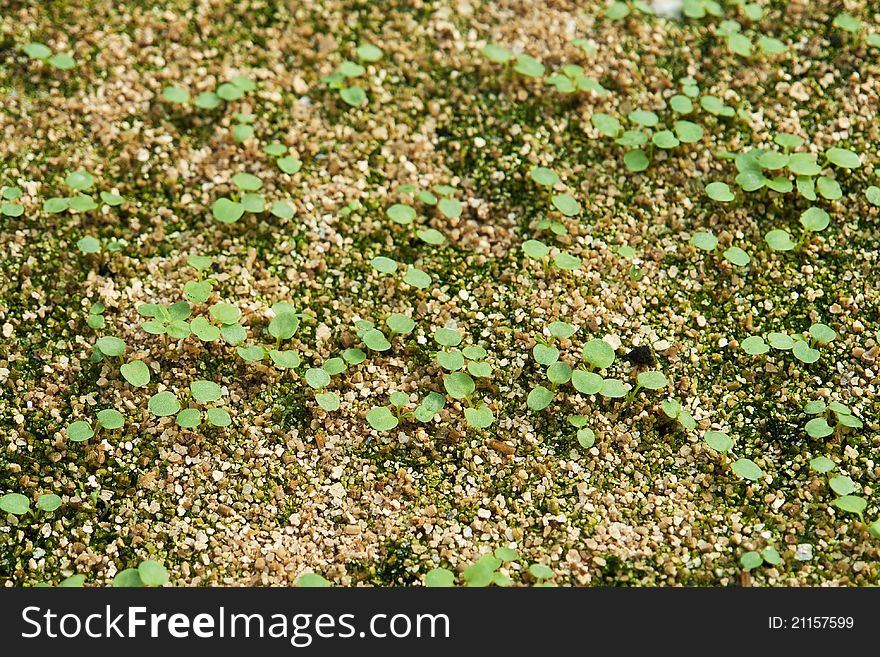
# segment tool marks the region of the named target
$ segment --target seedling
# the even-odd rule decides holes
[[[367,414],[366,418],[371,427],[376,430],[382,432],[390,431],[399,425],[405,418],[414,416],[413,414],[404,412],[403,408],[410,403],[409,396],[404,393],[395,391],[390,394],[389,399],[393,408],[393,412],[388,407],[384,407],[373,406]]]
[[[577,216],[581,211],[581,205],[574,197],[567,193],[550,193],[548,199],[550,212],[556,211],[568,218]],[[534,167],[530,172],[530,176],[537,184],[550,190],[561,183],[559,177],[553,170],[544,167]],[[563,235],[567,233],[567,229],[561,221],[551,218],[545,218],[537,222],[536,230],[550,230],[556,235]]]
[[[573,64],[569,64],[562,67],[558,72],[551,75],[546,78],[546,83],[552,86],[559,92],[565,94],[573,94],[580,91],[587,91],[599,98],[609,95],[610,91],[604,87],[596,80],[585,75],[583,67]]]
[[[229,197],[219,197],[212,206],[212,214],[214,218],[223,223],[230,224],[237,222],[246,212],[257,214],[264,212],[266,207],[266,200],[262,194],[256,192],[262,188],[262,180],[257,176],[244,172],[239,172],[232,177],[232,182],[238,191]]]
[[[833,167],[845,170],[855,169],[861,167],[861,160],[855,152],[839,147],[833,147],[825,151],[823,165],[819,165],[816,154],[803,152],[790,152],[804,145],[804,141],[800,136],[779,132],[774,138],[774,142],[783,148],[782,153],[776,150],[752,149],[737,153],[722,152],[718,157],[734,160],[738,173],[735,180],[741,189],[750,194],[766,189],[779,194],[787,194],[796,188],[799,195],[814,203],[820,197],[833,201],[842,198],[841,187],[835,178],[822,173]],[[706,186],[707,194],[714,200],[721,202],[735,201],[736,196],[724,182],[713,182]],[[787,250],[794,248],[794,243],[789,247],[782,233],[774,233],[773,240]],[[806,228],[808,224],[819,225],[814,211],[802,225]],[[794,175],[794,184],[788,175]]]
[[[507,548],[499,548],[493,553],[484,554],[475,562],[463,570],[462,577],[468,587],[484,587],[492,585],[501,586],[508,586],[512,584],[511,579],[498,570],[506,562],[517,561],[518,555],[514,550]]]
[[[67,53],[58,52],[54,53],[47,45],[37,42],[32,42],[24,46],[23,51],[29,58],[40,61],[56,69],[65,71],[73,69],[76,65],[75,59]]]
[[[351,82],[363,76],[366,72],[366,67],[353,61],[344,60],[333,74],[323,77],[322,81],[332,89],[337,90],[340,98],[349,106],[356,107],[363,105],[367,100],[366,92],[359,86]],[[359,60],[365,63],[374,63],[380,61],[383,55],[382,51],[378,48],[369,44],[361,44],[356,53]]]
[[[595,443],[596,439],[595,432],[586,426],[587,418],[580,415],[568,416],[568,422],[578,430],[576,436],[578,444],[584,449],[590,449]]]
[[[677,400],[671,399],[667,399],[661,402],[661,409],[666,416],[670,419],[678,422],[679,425],[686,430],[690,431],[695,429],[697,425],[695,420],[689,410],[681,405]]]
[[[10,217],[16,217],[21,216],[24,212],[24,208],[20,203],[14,202],[22,197],[23,193],[20,187],[13,186],[4,187],[0,196],[4,202],[0,206],[0,214]]]
[[[483,55],[492,62],[505,65],[505,74],[508,75],[512,71],[529,78],[542,78],[545,72],[545,67],[539,60],[525,53],[516,54],[511,50],[505,47],[489,43],[482,48]]]
[[[67,426],[66,431],[67,438],[71,442],[85,442],[97,435],[101,428],[111,431],[121,429],[125,423],[125,419],[121,412],[114,409],[105,409],[97,412],[96,416],[98,430],[94,430],[89,422],[82,420],[78,420],[73,422]]]
[[[718,238],[710,231],[698,231],[693,234],[690,240],[690,244],[695,248],[699,250],[714,253],[718,245]],[[740,267],[746,267],[750,262],[751,258],[745,251],[738,247],[730,246],[722,252],[722,257],[735,266]]]
[[[90,306],[86,321],[89,327],[95,330],[98,330],[104,327],[105,323],[104,312],[106,308],[103,303],[95,303]]]
[[[756,551],[749,551],[740,556],[740,563],[746,571],[755,570],[765,563],[775,566],[782,563],[782,559],[777,550],[770,545],[760,552]]]
[[[847,429],[860,429],[863,425],[862,421],[853,415],[849,407],[839,402],[832,402],[826,405],[821,399],[807,403],[804,409],[806,414],[818,416],[806,422],[805,430],[810,437],[818,439],[828,437],[835,433],[841,434]],[[836,418],[833,426],[827,421],[831,417]]]

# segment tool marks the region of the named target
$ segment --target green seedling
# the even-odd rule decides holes
[[[93,348],[92,360],[97,362],[103,360],[104,357],[120,358],[120,363],[127,347],[125,342],[119,338],[114,336],[104,336],[97,339]]]
[[[106,308],[102,303],[98,302],[93,304],[89,307],[89,311],[86,320],[89,327],[95,330],[98,330],[104,327],[105,321],[104,313]]]
[[[231,224],[237,222],[246,212],[255,214],[259,214],[265,211],[266,207],[265,197],[257,192],[261,189],[263,184],[261,179],[255,175],[244,172],[239,172],[232,177],[232,182],[238,191],[227,197],[219,197],[212,206],[212,216],[222,223]]]
[[[49,47],[44,44],[37,42],[31,42],[24,46],[23,51],[31,59],[40,61],[56,69],[64,71],[70,70],[76,67],[76,61],[70,54],[58,52],[54,53]]]
[[[858,430],[863,427],[862,421],[854,415],[849,407],[839,402],[832,402],[826,405],[821,399],[806,404],[804,411],[809,415],[817,416],[807,422],[804,428],[809,436],[816,439],[825,438],[833,434],[837,435],[842,434],[848,429]],[[828,422],[832,417],[835,421],[833,425]]]
[[[491,61],[505,66],[505,76],[509,76],[511,72],[515,72],[527,78],[543,78],[545,71],[545,67],[539,60],[525,53],[515,53],[511,50],[505,47],[490,43],[485,45],[482,49],[483,55]]]
[[[330,88],[337,90],[340,98],[343,102],[352,107],[358,107],[366,103],[367,97],[363,88],[352,82],[365,75],[367,70],[362,64],[349,60],[344,60],[335,72],[320,80]],[[369,44],[363,44],[357,48],[357,58],[366,64],[375,63],[381,60],[383,55],[382,50]]]
[[[717,237],[710,231],[698,231],[691,236],[690,245],[699,250],[711,253],[715,253],[719,242]],[[749,255],[742,248],[732,246],[725,249],[722,253],[722,257],[733,265],[739,267],[745,267],[750,263],[751,259]]]
[[[666,417],[677,422],[683,428],[688,431],[694,430],[697,425],[695,420],[689,410],[681,405],[678,401],[670,398],[661,402],[661,409]]]
[[[425,272],[409,264],[401,279],[405,283],[418,289],[427,289],[433,282],[431,276]],[[383,256],[376,256],[370,262],[372,268],[376,271],[383,274],[390,274],[398,271],[400,264],[390,258]]]
[[[545,81],[547,84],[552,86],[559,92],[565,94],[573,94],[583,91],[588,92],[597,97],[604,97],[609,95],[610,91],[604,87],[596,80],[586,75],[582,66],[574,64],[569,64],[564,66],[557,72],[547,77]]]
[[[19,186],[8,186],[3,188],[0,197],[3,201],[0,205],[0,214],[13,218],[21,216],[24,212],[24,207],[21,203],[15,202],[23,196],[23,192]]]
[[[740,563],[746,571],[751,571],[760,567],[766,563],[769,565],[775,566],[782,563],[782,558],[776,549],[771,546],[767,546],[761,552],[755,551],[749,551],[740,556]]]
[[[618,145],[625,149],[623,161],[627,169],[635,174],[646,170],[656,152],[674,149],[682,145],[694,144],[702,140],[705,129],[692,121],[675,117],[667,118],[665,123],[655,111],[643,109],[637,109],[630,112],[626,117],[628,125],[626,129],[618,118],[603,112],[595,112],[591,118],[592,125],[602,136],[612,139]],[[671,102],[670,107],[674,114],[687,114],[694,110],[692,104],[685,96],[682,100]]]
[[[595,432],[586,426],[587,418],[580,415],[573,415],[568,417],[568,423],[577,429],[576,438],[579,445],[584,449],[588,449],[594,446],[596,439]]]
[[[98,434],[102,428],[108,431],[112,431],[122,429],[125,423],[125,419],[121,412],[114,409],[105,409],[97,412],[96,416],[97,420],[97,431],[93,429],[89,422],[82,420],[75,421],[68,425],[66,429],[66,433],[67,437],[70,442],[83,442],[87,441]]]

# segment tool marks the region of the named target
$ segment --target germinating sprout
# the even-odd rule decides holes
[[[691,236],[690,243],[696,249],[712,253],[715,252],[719,242],[717,237],[710,231],[697,231]],[[738,247],[732,246],[725,249],[722,253],[722,257],[732,264],[738,267],[745,267],[750,263],[751,259],[749,255],[742,249]]]
[[[693,416],[688,409],[683,406],[676,400],[671,398],[661,401],[661,411],[670,419],[678,422],[681,427],[688,431],[696,429],[697,424]]]
[[[27,44],[23,47],[23,51],[29,58],[41,61],[56,69],[63,70],[72,70],[76,65],[76,61],[70,54],[62,52],[55,52],[43,43],[36,42],[32,42]]]
[[[822,400],[815,400],[806,404],[804,410],[806,414],[817,416],[806,422],[804,429],[811,438],[824,438],[836,432],[840,433],[848,429],[859,429],[863,428],[863,422],[853,414],[848,406],[836,401],[827,404]],[[834,425],[828,423],[833,417]]]

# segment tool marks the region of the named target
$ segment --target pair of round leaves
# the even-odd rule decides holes
[[[26,515],[30,509],[30,499],[24,495],[17,493],[9,493],[0,497],[0,511],[14,515]],[[37,508],[44,512],[51,512],[59,508],[62,504],[62,499],[57,495],[52,493],[48,493],[39,496],[36,503]]]

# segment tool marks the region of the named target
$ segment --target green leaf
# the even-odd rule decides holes
[[[719,202],[729,202],[734,200],[735,196],[726,183],[720,182],[713,182],[706,185],[706,194],[712,199]]]
[[[193,397],[196,401],[203,403],[208,403],[217,401],[221,398],[223,394],[221,386],[214,382],[207,380],[195,380],[190,385],[190,390]]]
[[[535,78],[542,77],[545,72],[545,67],[540,61],[533,57],[525,54],[521,54],[516,57],[514,71],[515,71],[525,76]]]
[[[148,402],[148,408],[156,417],[165,417],[175,415],[180,409],[180,404],[176,396],[171,391],[163,391],[153,395]]]
[[[836,466],[833,460],[823,456],[819,456],[812,459],[809,464],[811,469],[816,472],[822,474],[832,471]]]
[[[72,189],[82,191],[90,189],[94,183],[94,179],[92,175],[85,171],[77,171],[69,173],[64,182]]]
[[[46,60],[48,64],[60,70],[68,70],[72,69],[76,66],[76,62],[69,54],[63,53],[57,53]]]
[[[690,240],[690,244],[699,249],[706,251],[713,251],[717,246],[718,242],[718,238],[714,236],[714,233],[702,231],[700,232],[694,233]]]
[[[474,408],[469,407],[464,409],[464,414],[468,425],[474,428],[480,429],[489,427],[494,421],[494,415],[489,407],[484,404]]]
[[[846,495],[835,499],[834,504],[835,506],[843,511],[860,515],[863,513],[867,506],[867,501],[861,497],[853,495]]]
[[[668,386],[668,379],[661,371],[646,371],[639,373],[637,378],[638,384],[643,388],[654,390],[659,390]]]
[[[340,398],[336,393],[330,392],[318,393],[315,396],[316,401],[322,409],[328,412],[335,412],[340,406]]]
[[[829,481],[830,488],[839,496],[849,495],[857,490],[857,486],[850,477],[844,475],[840,475],[831,478]]]
[[[745,352],[751,355],[760,355],[765,354],[769,351],[769,347],[761,336],[750,336],[742,341],[741,346]]]
[[[425,587],[433,588],[450,587],[455,586],[455,578],[453,573],[447,569],[443,568],[434,568],[425,575],[423,582]]]
[[[650,160],[644,151],[640,149],[635,149],[626,152],[623,158],[624,164],[628,170],[635,173],[643,171],[647,169],[650,163]]]
[[[832,342],[837,336],[836,332],[830,327],[821,323],[815,323],[810,326],[809,331],[810,336],[818,343],[825,344]]]
[[[476,387],[473,378],[468,374],[464,372],[454,372],[444,377],[444,387],[448,394],[455,399],[459,400],[468,399],[473,393]]]
[[[749,551],[740,556],[740,562],[745,570],[752,570],[759,567],[763,564],[763,557],[756,551]]]
[[[190,98],[189,92],[181,88],[174,86],[166,86],[162,92],[162,97],[167,101],[173,104],[184,104],[188,102]]]
[[[502,64],[506,63],[512,59],[514,54],[510,49],[495,44],[487,43],[482,49],[482,53],[491,61]]]
[[[24,515],[29,511],[30,505],[30,500],[26,496],[16,493],[9,493],[0,497],[0,510],[13,515]]]
[[[253,345],[246,347],[237,347],[236,351],[242,359],[248,362],[256,362],[260,361],[265,357],[266,353],[263,347],[258,345]]]
[[[36,504],[37,508],[44,512],[51,512],[58,509],[62,504],[62,499],[58,495],[50,493],[39,495]]]
[[[96,415],[99,425],[108,430],[113,430],[121,428],[124,426],[125,420],[124,416],[118,411],[114,409],[103,409],[105,410],[98,411]]]
[[[627,396],[628,390],[624,382],[618,379],[604,379],[601,387],[599,391],[600,395],[607,398],[621,398]]]
[[[601,390],[604,380],[599,374],[579,369],[572,371],[571,380],[574,388],[580,393],[589,395],[596,394]]]
[[[360,60],[372,63],[380,60],[383,56],[383,51],[379,48],[371,44],[361,44],[355,52]]]
[[[219,408],[209,408],[206,413],[208,423],[216,427],[225,427],[231,425],[231,418],[229,414],[225,409]]]
[[[614,138],[620,134],[622,127],[619,121],[612,116],[601,112],[597,112],[592,115],[591,120],[592,125],[603,135]]]
[[[145,586],[153,586],[157,587],[163,585],[169,581],[169,575],[165,567],[153,560],[145,560],[139,564],[137,569],[141,580]]]
[[[733,440],[725,432],[711,431],[707,431],[704,435],[704,440],[709,447],[718,452],[725,453],[729,451],[733,446]]]
[[[601,339],[592,339],[583,346],[582,353],[584,359],[594,367],[601,369],[605,369],[611,366],[615,359],[615,353],[613,348],[605,341]]]
[[[327,588],[333,585],[325,578],[313,572],[305,573],[298,578],[296,586],[302,588]]]
[[[223,223],[229,224],[234,223],[239,220],[244,213],[245,209],[243,205],[225,197],[221,197],[215,201],[212,207],[212,214],[214,218]]]
[[[736,266],[743,267],[747,266],[750,261],[750,256],[745,251],[738,247],[730,247],[723,252],[724,258]]]
[[[125,342],[111,335],[105,335],[105,336],[96,340],[95,345],[103,355],[113,357],[120,356],[125,353]]]
[[[198,427],[201,422],[201,414],[198,409],[190,408],[180,410],[177,415],[176,422],[179,427],[186,429],[193,429]]]
[[[589,449],[594,446],[596,438],[594,431],[592,429],[584,427],[578,430],[577,435],[577,440],[580,446],[584,449]]]
[[[112,582],[112,586],[116,588],[139,588],[144,586],[137,569],[135,568],[129,568],[121,571],[115,576]]]
[[[350,86],[352,87],[347,87],[340,90],[339,94],[342,100],[347,104],[353,107],[359,106],[365,103],[367,99],[364,90],[357,86]]]
[[[392,347],[383,333],[377,329],[371,329],[362,335],[362,340],[367,347],[372,350],[381,352],[386,351]]]
[[[739,477],[752,481],[757,481],[763,477],[763,473],[760,467],[750,459],[744,458],[740,458],[731,465],[732,469]]]
[[[530,177],[538,184],[549,188],[555,186],[560,180],[558,175],[553,170],[545,167],[537,166],[530,170]]]
[[[82,442],[88,440],[95,434],[89,422],[81,421],[75,421],[67,427],[66,432],[68,439],[72,442]]]
[[[321,368],[308,368],[305,373],[305,382],[312,388],[318,390],[326,387],[330,383],[331,379],[330,375],[326,371]]]
[[[44,44],[36,42],[27,44],[23,48],[23,50],[27,56],[33,59],[46,60],[51,56],[52,50]]]
[[[410,266],[403,277],[403,281],[408,284],[419,289],[427,289],[431,284],[432,280],[429,274],[417,268]]]
[[[387,407],[374,407],[367,412],[366,418],[371,427],[378,431],[388,431],[395,428],[399,422],[397,418],[391,412]]]
[[[787,231],[782,229],[775,229],[768,232],[765,236],[765,240],[770,248],[775,251],[789,251],[795,248],[796,245]]]

